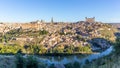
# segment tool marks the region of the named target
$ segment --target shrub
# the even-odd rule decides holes
[[[117,55],[119,55],[120,53],[120,38],[119,36],[116,40],[115,46],[114,47],[116,56]]]
[[[74,52],[74,46],[72,45],[68,46],[65,46],[65,51],[63,51],[70,54]]]
[[[54,64],[52,64],[48,67],[51,68],[55,68]]]
[[[25,59],[21,54],[17,54],[15,55],[16,59],[15,64],[16,62],[16,68],[46,68],[46,65],[44,63],[38,62],[36,57],[32,56],[27,56]]]
[[[39,33],[40,35],[44,35],[50,33],[48,31],[44,30],[40,30]]]
[[[17,46],[6,45],[6,46],[3,45],[0,50],[0,53],[7,53],[12,54],[16,54],[20,48]]]
[[[38,67],[41,68],[46,68],[46,65],[44,63],[40,62]]]
[[[78,62],[74,62],[73,64],[74,68],[80,68],[80,63]]]
[[[16,60],[16,68],[25,68],[25,62],[26,64],[25,58],[23,58],[21,54],[17,54],[16,56],[15,54]]]
[[[59,45],[60,46],[57,46],[52,49],[51,49],[53,53],[64,53],[64,47]]]
[[[36,58],[32,56],[28,56],[27,58],[27,62],[26,67],[29,68],[38,68],[38,63],[37,58]]]
[[[73,63],[67,63],[69,64],[65,64],[65,68],[74,68],[72,64]]]
[[[85,61],[85,64],[89,64],[89,60],[87,58]]]

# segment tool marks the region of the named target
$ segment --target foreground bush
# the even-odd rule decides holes
[[[36,58],[32,56],[27,56],[29,57],[25,58],[20,54],[18,54],[14,57],[16,57],[16,63],[15,61],[16,65],[16,68],[38,68],[38,65],[39,63]],[[40,65],[42,67],[46,67],[41,65]]]
[[[32,56],[28,56],[27,58],[27,62],[26,67],[29,68],[38,68],[38,62],[36,58]]]
[[[22,58],[24,57],[20,54],[18,54],[14,57],[16,57],[16,63],[15,61],[16,65],[16,68],[25,68],[25,62],[26,64],[25,58]]]
[[[82,65],[78,62],[73,62],[75,63],[69,63],[64,65],[65,67],[66,68],[80,68],[81,66]]]

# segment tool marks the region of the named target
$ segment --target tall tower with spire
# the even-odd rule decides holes
[[[51,23],[54,23],[53,16],[51,19]]]

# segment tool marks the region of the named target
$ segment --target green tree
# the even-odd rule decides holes
[[[64,47],[62,45],[58,45],[60,46],[57,46],[54,48],[52,50],[53,53],[64,53]]]
[[[40,30],[39,33],[41,35],[45,35],[49,33],[48,31],[44,30]]]
[[[77,52],[81,53],[86,52],[92,52],[90,46],[90,45],[83,46],[79,45],[79,46],[74,48],[74,51]]]
[[[70,53],[74,53],[74,46],[72,45],[68,46],[65,46],[65,51],[63,52]]]
[[[39,45],[39,50],[40,48],[39,53],[39,54],[43,54],[47,52],[47,51],[43,45]]]
[[[64,65],[65,67],[66,68],[74,68],[72,63],[69,63]]]
[[[17,54],[15,55],[16,59],[15,64],[16,62],[16,68],[25,68],[25,64],[26,64],[25,58],[22,58],[24,57],[20,54]]]
[[[4,53],[11,54],[16,54],[20,48],[21,47],[8,45],[5,46],[3,45],[0,50],[0,53]]]
[[[80,45],[74,48],[75,53],[76,52],[82,52],[83,51],[83,47]]]
[[[115,51],[115,52],[118,56],[120,53],[120,37],[118,37],[117,39],[116,37],[116,42],[114,47]]]
[[[80,63],[78,62],[74,62],[73,65],[74,68],[80,68]]]
[[[28,56],[27,59],[27,63],[26,67],[29,68],[38,68],[38,63],[37,58],[36,58],[33,56]]]
[[[29,46],[28,45],[24,45],[24,49],[25,49],[27,55],[27,50]]]

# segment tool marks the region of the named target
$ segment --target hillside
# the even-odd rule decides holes
[[[74,23],[53,23],[48,23],[36,21],[35,22],[18,24],[19,23],[11,24],[0,24],[1,28],[0,26],[1,37],[0,41],[1,53],[17,53],[19,50],[23,52],[21,53],[29,53],[27,54],[35,53],[39,54],[50,53],[90,53],[93,51],[103,50],[106,49],[111,46],[111,45],[110,41],[114,41],[115,39],[114,33],[118,30],[116,29],[110,25],[109,24],[105,24],[97,22],[91,23],[93,22],[88,22],[82,21]],[[8,48],[13,49],[12,51],[6,50],[4,52],[4,47],[5,49]],[[8,46],[3,46],[6,45]]]
[[[119,50],[120,46],[120,37],[117,37],[116,42],[114,44],[114,48],[111,54],[108,55],[98,59],[93,60],[95,61],[89,62],[83,67],[88,68],[119,68],[120,67],[119,63],[120,65],[120,48]]]
[[[107,23],[117,28],[120,28],[120,23]]]

